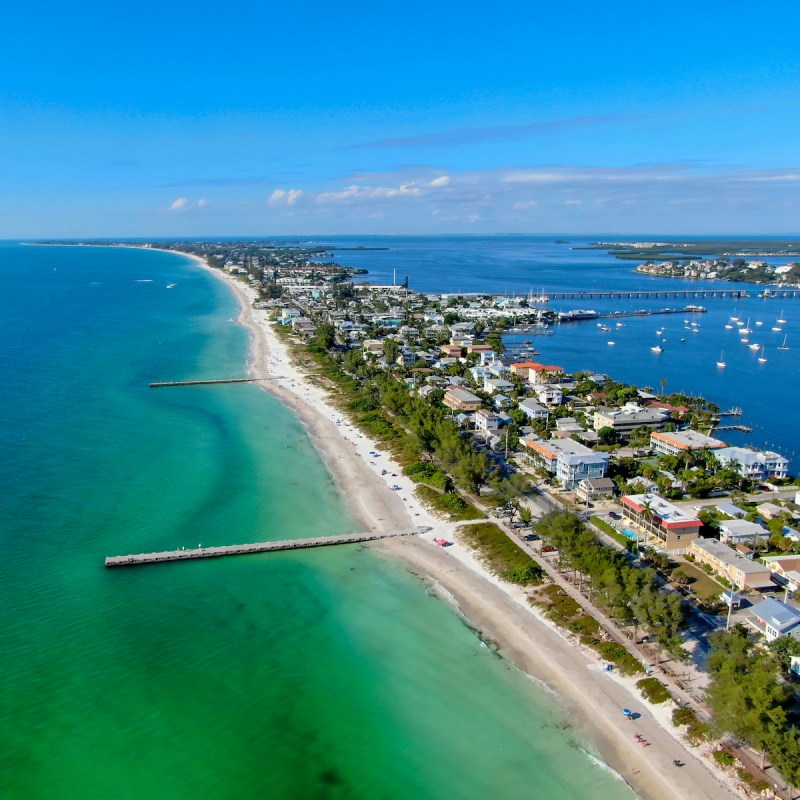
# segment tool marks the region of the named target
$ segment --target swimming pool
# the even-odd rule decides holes
[[[621,529],[621,533],[627,538],[633,540],[638,540],[639,537],[637,533],[629,528],[626,527]]]

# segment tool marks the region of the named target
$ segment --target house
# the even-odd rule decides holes
[[[722,520],[718,523],[720,531],[720,540],[725,543],[736,544],[744,542],[751,542],[755,539],[767,539],[770,535],[768,530],[758,524],[739,519],[732,520]]]
[[[744,518],[748,513],[743,509],[730,502],[723,501],[716,504],[716,507],[719,512],[724,515],[731,518]]]
[[[514,390],[514,385],[510,382],[501,378],[485,378],[483,384],[483,390],[492,394],[499,392],[508,392]]]
[[[514,403],[512,399],[502,394],[498,394],[493,397],[492,403],[496,410],[499,410],[512,407]]]
[[[519,409],[523,411],[528,418],[532,420],[548,420],[549,412],[546,408],[530,399],[525,399],[519,403]]]
[[[441,346],[440,351],[445,354],[445,356],[453,358],[457,358],[461,357],[463,352],[463,348],[459,345],[453,344],[446,344]]]
[[[584,479],[605,477],[608,468],[609,456],[606,452],[596,452],[585,446],[570,439],[562,440],[558,439],[545,441],[534,437],[528,437],[521,442],[526,451],[530,463],[542,467],[557,478],[566,489],[573,489]]]
[[[586,502],[612,497],[616,491],[616,486],[612,480],[606,476],[602,478],[589,478],[581,480],[578,485],[576,491],[578,498]]]
[[[764,636],[767,642],[771,642],[783,636],[789,635],[800,640],[800,611],[776,599],[768,598],[753,607],[750,611],[750,617],[746,620],[754,629]]]
[[[491,373],[483,366],[479,366],[470,367],[469,373],[473,381],[476,385],[482,383],[487,378],[491,376]]]
[[[518,362],[510,365],[510,373],[517,376],[524,380],[528,380],[529,373],[533,367],[537,366],[537,362]]]
[[[594,414],[593,421],[594,430],[598,431],[607,427],[612,429],[620,438],[628,438],[633,431],[639,428],[660,429],[664,427],[669,418],[667,412],[659,409],[646,409],[632,403],[627,403],[618,410],[608,409],[597,409]]]
[[[788,473],[789,460],[774,451],[757,451],[751,448],[743,447],[726,447],[715,451],[714,456],[723,467],[732,468],[744,477],[758,482],[767,480],[772,477],[779,478],[785,478]]]
[[[550,406],[556,406],[561,404],[563,399],[563,393],[561,389],[555,386],[547,385],[540,385],[535,388],[535,394],[540,403]]]
[[[766,556],[762,559],[772,572],[773,583],[793,593],[800,591],[800,555],[784,555],[782,556]]]
[[[416,354],[411,347],[403,347],[395,360],[398,365],[406,368],[413,367],[417,360]]]
[[[383,340],[373,339],[367,339],[362,341],[362,352],[365,359],[371,354],[377,357],[382,356],[384,347]]]
[[[480,408],[481,402],[480,398],[465,390],[451,385],[447,390],[442,401],[445,406],[454,410],[472,412],[476,411]]]
[[[759,515],[764,519],[769,520],[777,518],[784,514],[792,514],[788,509],[769,502],[765,502],[758,505],[756,509]]]
[[[702,522],[666,500],[653,493],[623,496],[621,499],[623,518],[636,529],[644,533],[651,543],[659,549],[669,552],[684,553],[691,542],[698,538]]]
[[[652,451],[660,455],[676,456],[686,452],[692,452],[706,449],[710,450],[722,448],[726,446],[724,442],[691,429],[681,431],[667,432],[652,432],[650,438]]]
[[[282,325],[290,324],[292,319],[296,318],[301,316],[301,311],[297,308],[291,307],[282,309],[281,314],[278,319]]]
[[[495,413],[485,409],[479,409],[474,416],[475,425],[476,429],[484,432],[491,431],[495,431],[499,429],[501,425],[501,417]]]
[[[705,538],[699,538],[691,542],[688,551],[698,563],[706,564],[712,568],[716,575],[729,581],[736,590],[770,588],[773,584],[768,566],[754,561],[735,551],[717,539]]]

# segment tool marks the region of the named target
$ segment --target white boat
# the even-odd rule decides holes
[[[716,362],[716,366],[719,368],[725,368],[727,365],[725,361],[724,360],[724,352],[721,352],[720,359]]]
[[[699,328],[695,327],[693,328],[691,328],[691,332],[695,334],[699,333],[700,332]]]
[[[790,349],[787,344],[788,335],[789,334],[785,335],[783,343],[777,348],[780,350],[788,350]]]
[[[781,327],[776,325],[777,326],[774,326],[770,329],[774,332],[779,332],[783,329]]]
[[[736,316],[732,316],[731,315],[730,320],[735,322],[739,322],[739,318]]]
[[[657,336],[661,336],[663,333],[663,328],[658,330],[657,329],[656,334]]]
[[[763,322],[761,321],[756,321],[755,324],[757,326],[762,326],[763,324]]]
[[[749,339],[747,337],[743,337],[740,339],[741,343],[747,344],[749,343]]]
[[[781,312],[780,316],[777,321],[778,324],[785,324],[787,319],[783,318],[783,310],[781,310]]]
[[[762,345],[760,354],[758,358],[758,362],[761,363],[765,363],[768,361],[767,360],[764,354],[764,348]]]
[[[758,343],[753,343],[748,345],[750,350],[758,350],[760,346]]]
[[[748,335],[753,332],[749,327],[750,323],[750,321],[748,317],[747,323],[745,327],[740,329],[740,333],[747,335]]]
[[[660,353],[659,354],[663,352],[663,348],[659,345],[657,345],[650,348],[652,352],[656,353]]]
[[[610,346],[614,346],[615,345],[615,341],[609,341],[606,343]]]
[[[171,289],[175,287],[178,284],[172,283],[166,286],[167,289]]]
[[[624,323],[620,322],[617,322],[616,325],[617,328],[621,328],[624,327]]]
[[[733,328],[733,325],[729,324],[726,324],[724,328],[729,330]]]

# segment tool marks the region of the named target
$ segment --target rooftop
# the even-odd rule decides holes
[[[658,495],[651,493],[628,495],[621,498],[621,502],[640,513],[646,508],[650,509],[655,517],[659,518],[665,527],[675,528],[680,527],[692,527],[701,525],[700,520],[664,499]]]

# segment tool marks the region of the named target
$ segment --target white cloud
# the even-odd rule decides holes
[[[202,198],[198,200],[197,205],[198,208],[204,208],[208,206],[209,205],[208,200]]]
[[[431,181],[429,185],[432,187],[444,187],[449,185],[451,181],[451,177],[447,175],[443,175]]]
[[[168,209],[171,211],[178,211],[186,207],[189,202],[189,198],[182,197],[174,200]]]
[[[289,189],[288,191],[283,189],[276,189],[269,198],[268,203],[271,206],[275,206],[283,204],[289,205],[293,205],[303,196],[303,191],[298,189]]]
[[[317,202],[321,204],[342,203],[364,200],[368,201],[406,197],[419,197],[423,195],[422,189],[412,183],[406,183],[396,187],[372,187],[360,185],[351,185],[340,191],[322,192],[316,196]]]
[[[521,210],[532,207],[539,205],[537,200],[529,200],[527,201],[519,201],[513,204],[513,208],[516,210]]]

